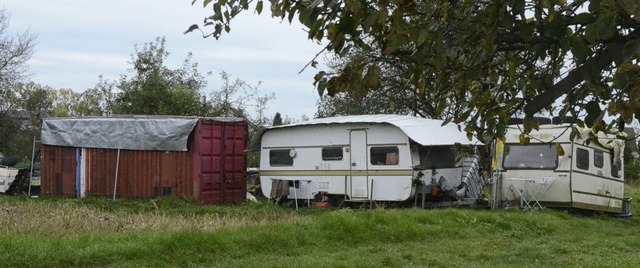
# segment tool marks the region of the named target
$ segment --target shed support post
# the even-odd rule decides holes
[[[114,202],[116,200],[116,196],[117,188],[119,168],[120,156],[120,149],[118,149],[117,154],[117,158],[115,174],[114,188],[113,193],[113,198]]]
[[[32,153],[30,169],[28,193],[28,196],[31,197],[32,184],[33,174],[35,159],[35,153],[36,141],[36,137],[35,134],[33,140]]]

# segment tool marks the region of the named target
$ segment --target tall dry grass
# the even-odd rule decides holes
[[[59,237],[79,234],[94,233],[119,233],[143,231],[217,230],[222,228],[231,229],[277,222],[294,221],[303,217],[298,214],[274,210],[264,210],[254,215],[243,213],[235,215],[231,213],[219,213],[192,215],[183,215],[172,213],[167,214],[160,210],[152,212],[133,213],[129,211],[109,211],[69,202],[46,202],[31,200],[7,200],[13,197],[0,197],[0,233],[8,232],[13,233],[36,235],[40,234],[52,237]]]
[[[640,227],[639,218],[620,219],[603,216],[582,216],[549,209],[537,211],[501,210],[491,211],[460,209],[423,210],[417,209],[327,210],[304,209],[293,211],[268,205],[204,206],[178,200],[165,199],[130,202],[103,200],[24,199],[0,196],[0,267],[289,267],[515,267],[638,267],[640,242],[636,234]],[[628,187],[628,196],[640,201],[638,188]]]

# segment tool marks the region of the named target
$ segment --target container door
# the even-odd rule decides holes
[[[368,155],[367,146],[367,134],[366,130],[352,130],[350,133],[350,174],[347,182],[348,194],[351,199],[360,199],[367,200],[369,191],[367,156]]]
[[[199,201],[206,204],[223,204],[223,176],[224,172],[223,167],[223,160],[222,156],[224,148],[222,127],[220,123],[207,120],[200,121],[197,131],[200,138],[198,149],[200,161],[200,169],[196,171],[200,178],[200,186]]]
[[[244,151],[246,146],[245,131],[244,122],[226,122],[224,129],[224,147],[223,164],[224,175],[223,194],[222,203],[233,203],[244,202],[246,198],[246,180],[245,176],[246,170]]]
[[[196,129],[197,133],[196,149],[198,161],[196,173],[198,177],[199,185],[199,201],[206,204],[225,204],[242,202],[246,199],[245,166],[244,152],[246,141],[246,125],[243,121],[239,122],[228,122],[208,120],[202,120]]]

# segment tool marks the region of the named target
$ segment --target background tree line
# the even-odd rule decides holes
[[[48,117],[106,116],[122,114],[191,116],[212,117],[241,117],[246,119],[253,134],[258,127],[271,124],[272,120],[264,115],[270,100],[275,99],[275,93],[263,94],[259,91],[260,82],[254,85],[237,78],[223,71],[218,74],[223,84],[219,89],[207,90],[207,78],[211,73],[202,73],[195,62],[191,60],[191,53],[187,54],[181,65],[174,69],[167,66],[166,61],[170,53],[165,49],[166,40],[161,37],[140,47],[135,46],[129,62],[131,68],[117,80],[111,81],[100,76],[96,85],[83,91],[67,88],[57,89],[29,81],[30,76],[26,62],[31,56],[36,43],[37,36],[27,31],[16,35],[8,34],[9,16],[7,11],[0,9],[0,153],[8,157],[21,161],[30,159],[33,139],[39,137],[41,118]]]

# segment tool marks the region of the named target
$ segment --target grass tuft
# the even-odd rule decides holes
[[[581,216],[553,210],[527,212],[519,211],[490,211],[459,209],[422,210],[418,209],[329,210],[317,209],[292,210],[265,204],[246,204],[234,206],[205,206],[178,199],[164,199],[131,201],[51,199],[31,199],[0,196],[0,257],[3,266],[57,267],[62,266],[170,267],[197,266],[233,267],[243,266],[275,267],[290,266],[299,267],[320,266],[324,267],[455,266],[487,267],[520,266],[551,267],[578,266],[608,266],[631,267],[640,262],[640,241],[636,235],[640,222],[636,216],[630,219],[618,219],[605,216]],[[627,186],[627,193],[634,198],[634,212],[639,191],[636,185]]]

